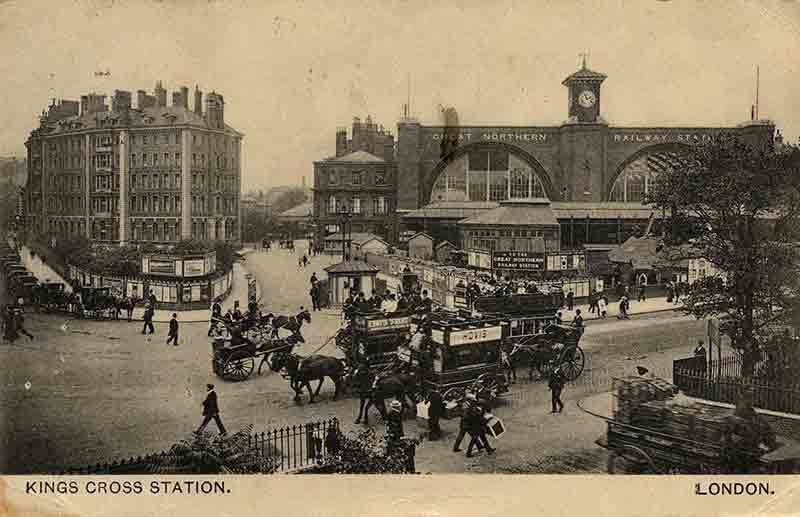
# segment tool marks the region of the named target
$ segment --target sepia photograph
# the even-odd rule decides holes
[[[611,475],[700,475],[705,482],[683,484],[688,495],[775,497],[768,476],[800,473],[800,104],[800,1],[459,1],[447,4],[395,0],[339,2],[203,0],[0,1],[0,114],[0,430],[0,474],[31,479],[23,494],[184,495],[219,497],[230,492],[233,475],[259,475],[253,487],[276,476],[302,474],[322,485],[348,474],[422,476],[432,484],[456,474],[571,479],[590,474],[592,483],[613,482]]]

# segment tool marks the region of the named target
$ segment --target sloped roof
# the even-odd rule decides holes
[[[587,81],[601,81],[608,77],[604,74],[589,69],[584,65],[581,69],[567,77],[562,83],[563,85],[567,85],[569,82],[578,80]]]
[[[308,202],[296,206],[283,212],[277,215],[280,218],[304,218],[312,216],[313,208],[313,202]]]
[[[359,150],[350,153],[343,156],[330,159],[330,161],[337,162],[353,162],[366,163],[364,162],[373,163],[385,163],[385,161],[379,157],[372,154],[363,150]]]
[[[424,232],[419,232],[409,237],[408,242],[409,240],[409,242],[419,237],[423,237],[431,241],[435,241],[433,237]]]
[[[104,111],[68,117],[59,121],[47,124],[48,134],[80,130],[101,128],[110,129],[117,127],[151,127],[178,125],[187,125],[211,129],[203,116],[181,106],[163,106],[140,109],[130,109],[126,113],[110,111]],[[242,134],[226,124],[225,131],[240,135]],[[104,126],[101,121],[108,121]]]
[[[349,240],[356,245],[360,245],[371,240],[376,239],[382,239],[377,235],[370,233],[355,232],[347,235],[347,240]],[[341,233],[335,233],[325,238],[326,241],[342,241],[344,238]]]
[[[552,209],[549,203],[545,202],[503,202],[499,207],[489,210],[478,215],[462,221],[458,224],[467,225],[545,225],[558,226],[558,222]]]
[[[612,202],[552,202],[551,205],[558,219],[568,219],[571,217],[578,219],[586,219],[587,217],[591,219],[648,219],[653,212],[655,212],[655,218],[661,218],[661,211],[649,207],[640,203]]]
[[[375,272],[380,271],[377,267],[361,261],[344,261],[325,268],[324,270],[328,273],[342,273]]]
[[[413,219],[423,218],[432,219],[462,219],[474,216],[479,213],[485,211],[498,207],[500,203],[494,202],[454,201],[443,201],[430,204],[418,209],[409,211],[403,215],[404,218]]]
[[[454,248],[456,248],[456,246],[450,242],[445,240],[445,241],[440,242],[439,244],[435,246],[435,249],[438,249],[442,247],[447,246]]]
[[[608,257],[611,262],[618,263],[632,264],[632,267],[637,270],[645,270],[654,269],[659,266],[663,265],[663,260],[659,256],[657,248],[661,239],[656,237],[631,237],[617,248],[609,251]]]

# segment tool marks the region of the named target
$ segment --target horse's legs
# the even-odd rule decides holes
[[[319,383],[315,392],[315,396],[318,396],[322,385],[324,381],[325,377],[324,376],[319,379]]]
[[[310,383],[310,380],[305,380],[304,384],[308,391],[310,399],[309,403],[314,403],[314,396],[315,396]]]
[[[257,374],[260,375],[261,375],[261,370],[264,364],[268,362],[268,360],[269,354],[264,354],[258,368]]]
[[[337,400],[340,390],[340,388],[341,378],[335,377],[331,377],[332,381],[334,382],[335,388],[334,394],[333,396],[333,400]]]

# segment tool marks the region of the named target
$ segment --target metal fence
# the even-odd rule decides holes
[[[324,462],[329,453],[325,438],[331,430],[338,435],[340,430],[338,419],[334,417],[327,420],[283,427],[249,435],[248,446],[252,451],[256,451],[264,458],[269,458],[273,461],[278,473],[284,473],[316,466]],[[168,450],[158,453],[135,457],[60,471],[60,474],[97,475],[136,475],[151,474],[151,466],[158,463],[160,457],[168,455]]]
[[[774,382],[757,378],[746,378],[742,375],[741,360],[735,356],[707,362],[704,357],[693,357],[673,361],[673,381],[685,394],[709,400],[735,404],[743,389],[749,390],[753,395],[753,405],[758,408],[789,413],[800,414],[800,390],[794,386],[778,381]]]

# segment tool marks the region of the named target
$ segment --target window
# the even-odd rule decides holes
[[[142,165],[144,166],[148,166],[149,164],[148,156],[147,153],[143,153],[142,156]]]
[[[161,137],[161,140],[163,144],[167,144],[168,142],[168,136],[165,132]]]
[[[378,170],[375,174],[375,185],[377,186],[381,186],[386,185],[386,172],[382,170]]]
[[[373,202],[373,210],[374,214],[383,214],[387,213],[386,198],[382,196],[374,199]]]
[[[133,167],[137,166],[137,156],[134,152],[134,154],[131,154],[131,164],[129,164]]]
[[[169,153],[163,153],[163,165],[166,166],[169,164]]]
[[[334,195],[329,198],[328,207],[328,213],[332,214],[337,213],[338,209],[337,203],[337,199]]]
[[[158,165],[158,157],[157,153],[152,153],[152,164],[154,167]]]
[[[334,185],[338,183],[338,171],[334,170],[330,170],[332,171],[329,171],[329,184]]]
[[[144,135],[143,139],[143,143],[146,145],[150,144],[149,143],[149,137],[148,135]]]
[[[111,166],[111,154],[100,154],[95,156],[97,160],[96,164],[97,168],[107,168]]]
[[[175,153],[174,156],[174,161],[176,166],[180,166],[181,164],[181,157],[180,153]]]
[[[197,165],[197,155],[198,154],[194,153],[192,155],[192,165],[195,166]]]
[[[351,203],[352,213],[356,214],[360,214],[361,212],[361,199],[356,197],[352,198]]]
[[[352,185],[361,185],[362,181],[362,173],[359,171],[355,171],[353,172],[352,173]]]

